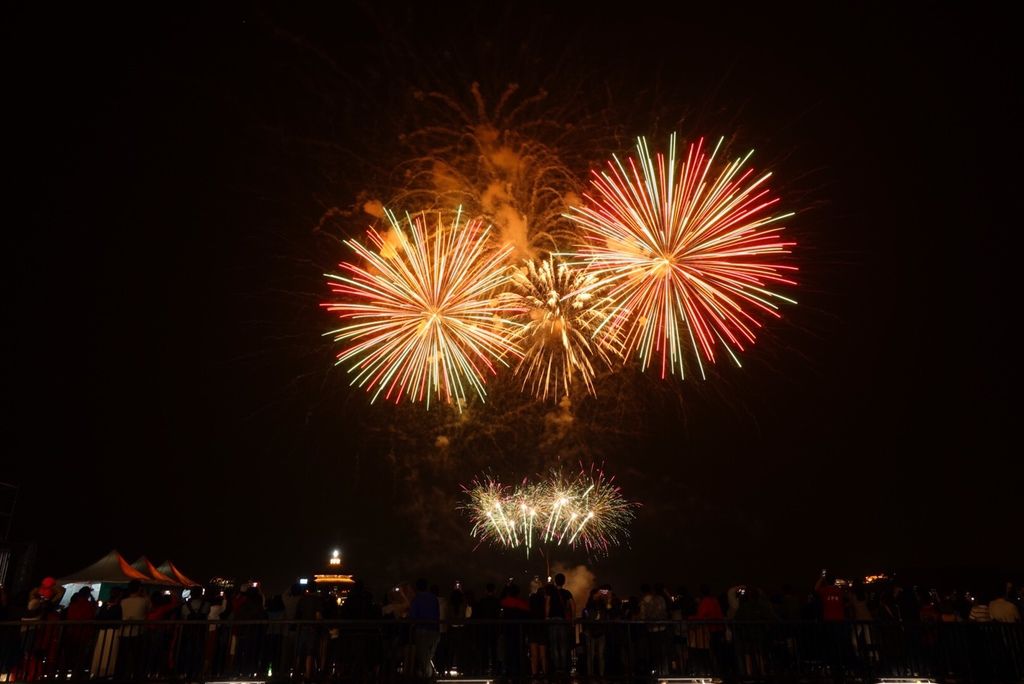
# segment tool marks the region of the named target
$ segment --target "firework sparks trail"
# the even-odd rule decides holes
[[[325,274],[336,300],[321,305],[341,318],[344,325],[325,334],[346,345],[337,356],[337,364],[349,364],[353,385],[367,388],[374,400],[382,394],[397,403],[404,397],[429,404],[432,396],[463,406],[469,391],[485,398],[485,374],[495,374],[497,363],[506,364],[505,359],[521,355],[502,330],[501,315],[510,310],[495,296],[510,277],[504,264],[511,247],[495,250],[488,248],[488,231],[478,219],[463,223],[460,210],[447,226],[439,212],[433,233],[428,232],[426,213],[406,217],[405,226],[389,211],[390,232],[383,234],[372,228],[368,232],[368,246],[353,240],[345,241],[365,265],[342,262],[340,274]]]
[[[424,125],[401,136],[412,156],[399,169],[404,185],[393,201],[423,207],[463,205],[472,215],[482,215],[496,227],[495,237],[513,245],[512,257],[516,260],[533,256],[572,236],[572,224],[563,216],[567,208],[579,200],[580,180],[561,157],[561,152],[574,148],[567,138],[578,127],[558,123],[546,106],[541,117],[536,119],[540,105],[548,99],[546,91],[524,96],[515,84],[507,87],[495,101],[488,99],[477,82],[470,88],[471,102],[440,92],[419,92],[417,110],[429,115]]]
[[[528,555],[535,544],[560,546],[581,547],[589,553],[607,554],[611,548],[625,540],[637,506],[623,497],[619,488],[601,472],[591,470],[569,478],[556,471],[543,481],[511,487],[489,478],[476,481],[471,487],[463,488],[469,501],[463,507],[473,523],[471,535],[483,541],[507,548],[523,548]],[[513,518],[506,515],[505,510],[513,511]],[[514,516],[518,510],[518,521]]]
[[[609,330],[607,334],[595,335],[608,320],[612,302],[603,292],[605,288],[595,275],[550,256],[538,264],[532,259],[525,260],[522,267],[514,268],[510,290],[502,296],[510,306],[522,312],[509,328],[511,341],[523,350],[523,356],[514,369],[515,375],[522,378],[522,389],[529,387],[534,396],[544,400],[568,395],[574,376],[579,376],[589,393],[594,394],[595,361],[609,367],[622,358],[622,343],[616,329]]]
[[[707,155],[702,139],[690,145],[683,161],[676,158],[676,135],[672,135],[667,158],[661,152],[652,157],[645,139],[638,139],[636,159],[628,158],[624,164],[615,156],[605,172],[593,171],[591,194],[585,194],[585,206],[572,208],[568,216],[584,231],[584,242],[572,256],[610,286],[608,296],[615,304],[604,330],[621,331],[627,357],[638,353],[644,370],[659,362],[662,377],[671,372],[684,376],[685,349],[690,349],[703,377],[705,360],[714,364],[719,343],[739,366],[736,352],[755,342],[755,330],[762,326],[754,313],[779,317],[779,302],[796,302],[767,288],[774,284],[796,285],[787,275],[796,268],[779,262],[795,243],[782,240],[779,222],[793,215],[770,213],[778,202],[766,185],[771,173],[757,175],[745,165],[752,153],[726,164],[715,161],[723,140]]]

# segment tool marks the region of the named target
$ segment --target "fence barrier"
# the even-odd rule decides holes
[[[144,680],[202,682],[233,681],[410,681],[430,678],[516,682],[535,674],[575,676],[576,680],[667,681],[673,678],[713,678],[723,681],[879,682],[882,678],[924,678],[942,682],[1024,682],[1024,625],[999,623],[594,621],[473,620],[426,623],[392,620],[334,621],[129,621],[107,622],[36,621],[0,622],[0,682],[101,679],[119,682]]]

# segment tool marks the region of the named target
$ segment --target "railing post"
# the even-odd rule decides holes
[[[628,622],[624,623],[626,634],[626,642],[627,646],[626,651],[626,674],[627,678],[631,679],[636,676],[635,669],[635,665],[636,661],[634,655],[632,633],[632,625]]]

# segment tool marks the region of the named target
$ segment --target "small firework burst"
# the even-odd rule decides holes
[[[528,554],[534,546],[558,546],[579,547],[592,554],[605,554],[628,537],[628,528],[635,516],[636,504],[625,499],[616,485],[599,470],[590,470],[568,477],[555,470],[547,478],[537,483],[526,482],[516,487],[506,486],[491,478],[475,481],[472,486],[463,488],[469,501],[463,506],[473,524],[471,534],[482,541],[506,548],[522,548]]]
[[[596,276],[551,256],[538,263],[530,258],[512,272],[510,291],[502,295],[507,303],[521,312],[509,328],[511,341],[522,350],[523,356],[514,369],[515,375],[521,378],[524,391],[528,387],[535,396],[543,400],[568,395],[574,377],[578,377],[590,393],[594,394],[595,363],[608,367],[622,358],[622,343],[616,329],[597,335],[608,319],[613,303],[604,293],[605,288]]]

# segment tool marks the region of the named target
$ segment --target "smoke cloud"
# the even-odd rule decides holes
[[[560,572],[566,576],[566,589],[572,594],[576,604],[577,617],[585,606],[591,591],[596,584],[596,575],[585,565],[567,566],[557,561],[551,568],[552,576]]]

